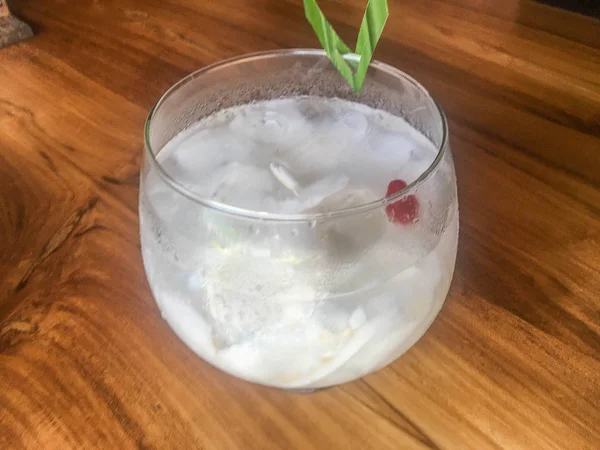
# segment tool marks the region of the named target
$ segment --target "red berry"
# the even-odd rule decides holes
[[[416,196],[411,194],[397,201],[386,206],[385,210],[389,220],[393,223],[406,224],[414,223],[418,220],[419,210],[419,202]],[[405,188],[407,185],[405,181],[398,179],[390,182],[388,186],[386,196],[391,195]]]
[[[386,196],[389,196],[403,189],[407,186],[406,182],[400,179],[397,179],[390,182],[387,189]]]

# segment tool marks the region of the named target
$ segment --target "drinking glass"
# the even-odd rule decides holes
[[[414,345],[432,323],[447,296],[454,269],[458,236],[458,209],[455,176],[444,113],[422,85],[400,70],[380,62],[372,62],[361,94],[357,97],[320,50],[297,49],[259,53],[233,58],[194,72],[171,87],[151,110],[145,126],[145,150],[140,186],[140,226],[143,260],[150,287],[164,318],[181,340],[206,361],[224,371],[245,380],[291,390],[308,390],[327,387],[357,379],[390,363]],[[307,212],[288,214],[246,209],[199,195],[161,152],[170,140],[201,120],[221,110],[260,101],[302,96],[346,99],[402,118],[429,140],[437,152],[432,161],[412,167],[418,171],[413,182],[380,198],[352,201]],[[397,203],[419,201],[418,219],[409,227],[381,225]]]

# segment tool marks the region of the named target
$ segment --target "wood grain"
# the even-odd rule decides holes
[[[0,18],[2,18],[6,17],[10,15],[10,11],[8,7],[8,5],[4,0],[0,0]]]
[[[179,341],[162,320],[145,281],[138,241],[137,197],[143,123],[152,104],[175,81],[199,67],[240,53],[286,47],[313,47],[318,44],[303,16],[301,0],[146,0],[23,0],[12,3],[13,11],[32,24],[37,36],[0,52],[0,449],[296,449],[596,449],[600,444],[600,42],[600,21],[531,2],[514,0],[391,0],[390,19],[375,57],[407,71],[426,86],[447,112],[458,174],[461,215],[461,236],[456,274],[447,303],[431,329],[417,345],[389,367],[359,381],[312,395],[295,395],[248,384],[221,373],[198,358]],[[345,41],[356,37],[365,0],[319,1]]]

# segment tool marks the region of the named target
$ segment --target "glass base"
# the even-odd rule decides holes
[[[283,389],[286,391],[291,393],[302,394],[310,394],[326,390],[331,389],[331,387],[321,387],[319,388],[299,388],[293,389],[295,388],[289,389]]]

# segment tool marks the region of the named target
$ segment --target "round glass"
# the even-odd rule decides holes
[[[458,209],[455,176],[445,116],[428,92],[410,76],[384,63],[373,61],[360,96],[354,93],[329,62],[323,51],[297,49],[245,55],[212,65],[187,76],[169,89],[151,110],[145,129],[145,149],[140,188],[140,226],[143,260],[151,289],[164,317],[180,338],[202,358],[224,371],[245,380],[286,389],[309,390],[348,382],[389,364],[416,343],[436,317],[446,297],[454,269],[458,236]],[[284,194],[271,194],[274,185]],[[207,189],[217,180],[218,190]]]

